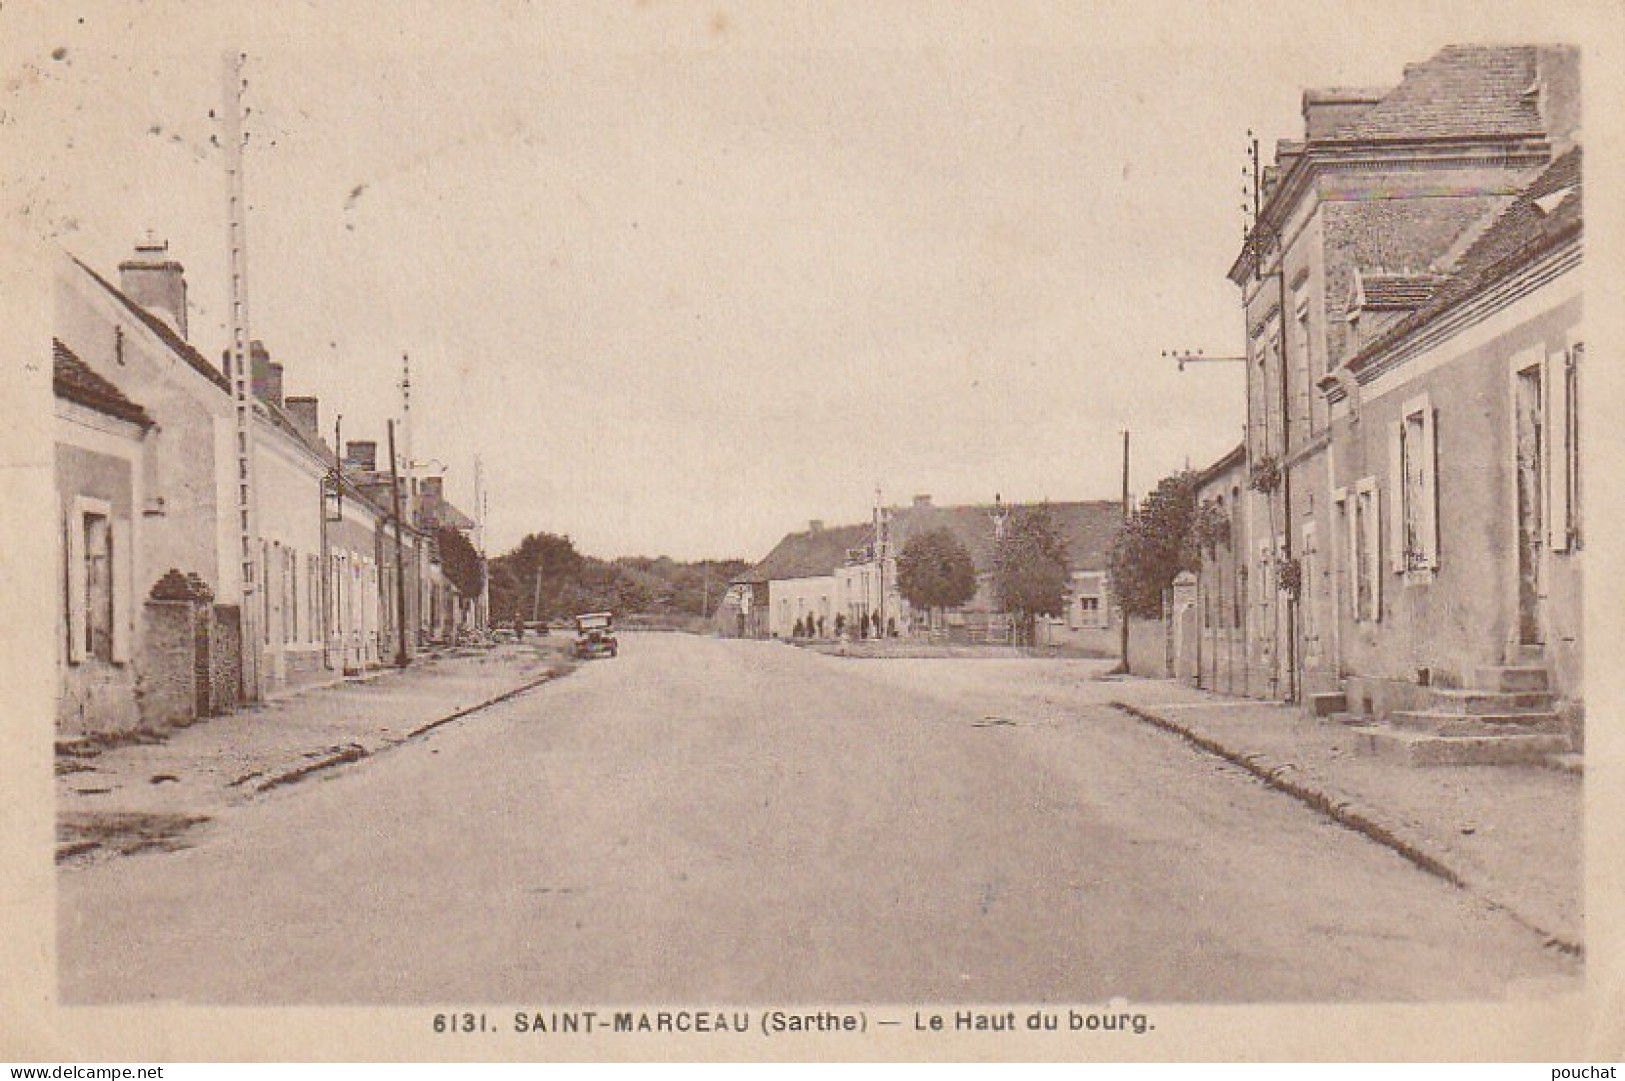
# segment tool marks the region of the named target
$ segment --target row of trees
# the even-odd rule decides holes
[[[728,583],[750,565],[744,560],[681,562],[665,557],[628,557],[607,561],[581,554],[569,537],[546,532],[527,535],[515,549],[489,561],[492,620],[567,618],[582,611],[606,609],[630,615],[702,617],[710,616]],[[1134,618],[1160,619],[1164,592],[1181,571],[1199,568],[1201,547],[1213,545],[1224,525],[1196,500],[1197,474],[1187,471],[1164,479],[1148,494],[1118,534],[1108,561],[1115,597]],[[1066,545],[1046,504],[1013,508],[992,553],[992,589],[1000,609],[1011,615],[1029,642],[1038,616],[1058,616],[1064,611],[1071,571]],[[979,584],[973,555],[950,529],[939,528],[909,537],[898,557],[898,591],[916,610],[953,609],[974,599]],[[442,554],[452,580],[477,574],[477,556],[458,547],[460,533],[442,540]]]
[[[1011,513],[993,551],[992,585],[1000,607],[1014,618],[1026,641],[1031,641],[1036,618],[1061,614],[1068,590],[1070,567],[1066,546],[1046,505],[1033,507],[1017,507]],[[906,601],[919,610],[938,610],[960,606],[975,597],[978,584],[974,560],[961,541],[947,528],[938,528],[909,538],[898,558],[898,589]]]
[[[704,617],[713,609],[726,584],[749,566],[744,560],[723,560],[686,563],[663,557],[629,557],[607,561],[579,553],[570,537],[546,532],[527,535],[513,550],[490,560],[491,615],[493,622],[566,619],[584,611],[609,610],[622,614],[658,617]]]
[[[1107,564],[1116,600],[1132,618],[1160,619],[1165,593],[1180,572],[1199,570],[1202,550],[1227,541],[1228,525],[1214,507],[1201,504],[1197,496],[1198,474],[1188,470],[1163,479],[1124,524],[1114,542]],[[993,585],[1000,608],[1015,617],[1029,640],[1036,617],[1060,615],[1067,595],[1070,568],[1065,545],[1046,506],[1014,508],[994,551]],[[962,543],[948,529],[938,529],[908,539],[898,563],[899,590],[912,606],[922,609],[950,608],[966,603],[977,593],[975,562]]]

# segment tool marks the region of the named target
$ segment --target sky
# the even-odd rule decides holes
[[[1243,346],[1239,294],[1224,275],[1240,247],[1246,138],[1297,138],[1305,87],[1396,84],[1405,66],[1454,41],[1575,39],[1546,5],[1183,3],[1028,5],[613,3],[577,6],[519,3],[211,5],[64,3],[39,12],[1,6],[0,170],[7,213],[109,276],[150,230],[187,269],[192,344],[216,358],[227,341],[225,170],[211,113],[224,111],[223,49],[247,51],[250,330],[286,368],[287,393],[319,396],[326,430],[342,412],[345,439],[383,439],[386,418],[400,415],[401,354],[412,357],[414,455],[472,512],[475,456],[483,461],[493,555],[536,530],[568,534],[589,554],[759,559],[787,530],[864,520],[878,488],[888,504],[929,493],[939,503],[1119,498],[1123,430],[1131,431],[1133,492],[1184,466],[1205,466],[1240,441],[1244,411],[1240,365],[1175,366],[1163,350],[1234,354]]]

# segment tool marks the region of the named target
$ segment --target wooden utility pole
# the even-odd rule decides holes
[[[407,595],[406,590],[402,512],[399,470],[396,455],[395,422],[390,418],[387,427],[390,462],[392,509],[395,527],[397,620],[397,642],[396,663],[398,667],[405,667],[408,663],[407,630]]]
[[[252,380],[247,277],[246,206],[244,192],[244,148],[247,138],[244,122],[243,90],[246,84],[242,73],[247,54],[234,51],[226,53],[224,67],[225,111],[222,117],[227,175],[231,381],[234,407],[237,523],[241,595],[240,624],[243,695],[252,702],[263,697],[259,608],[257,495],[254,485],[254,400]]]
[[[487,632],[491,629],[489,605],[489,578],[486,548],[486,532],[488,503],[484,482],[482,457],[476,453],[474,461],[476,529],[477,550],[480,558],[481,572],[481,589],[476,612],[476,629]]]
[[[1123,434],[1122,488],[1121,492],[1123,523],[1126,529],[1132,516],[1132,509],[1130,489],[1130,432],[1126,428]],[[1121,616],[1120,623],[1120,668],[1126,675],[1129,671],[1129,611],[1119,583],[1116,589]]]

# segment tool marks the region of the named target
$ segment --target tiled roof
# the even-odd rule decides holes
[[[1536,178],[1465,252],[1446,281],[1424,305],[1380,335],[1348,362],[1349,370],[1359,371],[1392,344],[1463,300],[1521,269],[1559,244],[1579,234],[1582,228],[1581,149],[1576,147],[1561,156]]]
[[[845,562],[847,551],[874,543],[873,525],[866,523],[787,534],[763,561],[737,577],[736,582],[755,582],[830,575]],[[993,519],[994,505],[936,506],[927,504],[891,509],[891,539],[900,549],[910,536],[939,528],[948,529],[965,547],[980,571],[992,569],[995,542]],[[1102,569],[1122,519],[1122,506],[1114,501],[1046,503],[1054,525],[1064,540],[1074,569]]]
[[[1062,502],[1044,504],[1057,531],[1065,542],[1074,569],[1095,569],[1103,567],[1123,517],[1121,503],[1114,501]],[[917,506],[896,510],[895,519],[900,525],[900,540],[905,541],[908,536],[940,527],[948,528],[969,551],[979,570],[992,570],[995,543],[992,515],[995,509],[992,505],[966,506]],[[1006,510],[1014,510],[1021,506],[1036,508],[1039,504],[1009,505]]]
[[[132,300],[76,257],[73,261],[138,320],[160,338],[166,346],[221,390],[230,395],[233,391],[232,385],[223,372],[212,364],[166,323]],[[260,397],[257,404],[273,426],[315,454],[331,467],[337,462],[334,453],[320,438],[303,431],[281,407]]]
[[[73,261],[136,318],[161,339],[167,346],[196,370],[223,390],[230,392],[231,386],[224,374],[199,353],[169,325],[133,301],[76,257]]]
[[[1453,276],[1459,280],[1473,277],[1547,239],[1579,225],[1581,218],[1581,194],[1582,150],[1577,146],[1557,159],[1533,181],[1464,254],[1454,270]],[[1572,196],[1553,203],[1549,197],[1571,190]]]
[[[474,528],[476,524],[472,519],[444,497],[431,498],[427,493],[420,493],[416,517],[420,528],[430,530],[443,527],[464,531]]]
[[[1452,136],[1540,134],[1543,128],[1534,95],[1528,93],[1537,76],[1537,49],[1532,46],[1457,45],[1446,47],[1429,60],[1407,67],[1403,81],[1379,102],[1327,137],[1333,141],[1422,138]]]
[[[155,423],[142,407],[128,398],[114,385],[92,369],[63,342],[53,339],[53,387],[55,395],[111,416],[140,425],[143,429],[150,428]]]
[[[437,512],[438,524],[443,527],[447,527],[465,531],[475,528],[476,524],[474,520],[449,501],[442,500]]]
[[[873,540],[872,525],[864,524],[792,533],[785,536],[760,563],[741,574],[736,580],[742,582],[758,582],[829,575],[845,561],[847,550],[870,544]]]

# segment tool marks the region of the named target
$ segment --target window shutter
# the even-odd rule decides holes
[[[134,580],[130,520],[116,517],[111,523],[111,553],[109,561],[110,587],[112,595],[112,610],[111,659],[116,663],[125,664],[131,660],[133,643],[132,589]]]
[[[1358,617],[1357,597],[1358,593],[1356,555],[1357,550],[1354,533],[1353,495],[1345,487],[1333,490],[1332,498],[1339,511],[1335,521],[1340,529],[1344,547],[1343,574],[1347,602],[1346,609],[1356,621]],[[1335,549],[1335,537],[1332,545]]]
[[[1566,353],[1547,355],[1543,379],[1546,409],[1542,454],[1545,474],[1543,480],[1546,497],[1546,524],[1548,548],[1552,551],[1566,551],[1569,546],[1568,524],[1569,520],[1568,450],[1569,416],[1567,386]]]
[[[1391,570],[1395,573],[1403,573],[1407,568],[1407,555],[1405,543],[1404,496],[1405,489],[1404,456],[1404,417],[1390,427],[1389,481],[1388,490],[1388,545]],[[1373,508],[1380,501],[1373,499]]]
[[[1439,505],[1437,451],[1437,411],[1429,406],[1424,406],[1422,417],[1422,430],[1421,447],[1417,450],[1423,457],[1420,521],[1424,563],[1427,568],[1436,570],[1439,565]]]
[[[1371,535],[1370,539],[1372,616],[1374,621],[1381,622],[1383,609],[1383,577],[1381,573],[1380,544],[1382,536],[1383,502],[1379,488],[1374,485],[1370,493],[1371,501]],[[1398,517],[1390,506],[1390,517]]]
[[[85,606],[86,588],[83,512],[74,504],[63,517],[65,539],[66,625],[68,645],[67,655],[69,663],[78,664],[84,660],[85,646]]]
[[[1580,379],[1585,347],[1584,343],[1575,343],[1569,351],[1567,396],[1568,400],[1569,440],[1570,450],[1568,466],[1571,481],[1570,494],[1570,514],[1569,533],[1571,546],[1578,547],[1583,544],[1582,499],[1582,474],[1580,452]]]

